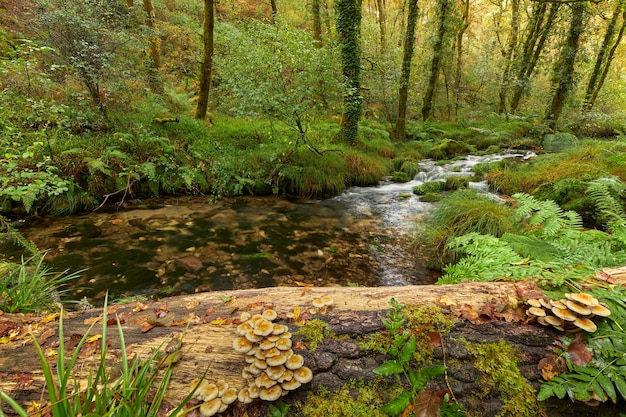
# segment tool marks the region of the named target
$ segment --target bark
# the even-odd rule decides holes
[[[552,27],[561,3],[557,2],[551,3],[550,8],[546,13],[547,7],[546,3],[541,2],[533,8],[530,26],[525,39],[522,55],[516,58],[519,63],[519,70],[515,79],[516,86],[510,104],[510,112],[513,113],[517,110],[522,96],[526,89],[545,44]]]
[[[383,56],[386,54],[387,48],[386,22],[386,9],[385,0],[376,0],[377,20],[379,28],[380,36],[381,53]]]
[[[604,38],[601,46],[596,58],[593,70],[588,83],[583,104],[583,110],[590,111],[593,106],[592,98],[596,89],[599,89],[599,82],[601,75],[604,71],[604,67],[610,67],[611,62],[608,58],[613,44],[618,20],[620,15],[623,13],[624,5],[622,1],[618,1],[612,17],[607,26]],[[616,43],[618,44],[621,39],[621,35],[620,35]],[[623,33],[622,29],[619,34]]]
[[[443,46],[446,33],[446,29],[448,9],[448,0],[438,0],[438,18],[439,18],[435,40],[433,47],[433,54],[430,67],[430,72],[423,101],[422,114],[423,120],[425,121],[429,119],[431,115],[436,87],[444,52],[445,52]]]
[[[272,19],[272,23],[275,24],[276,24],[276,18],[278,14],[277,3],[276,5],[276,0],[271,0]]]
[[[339,0],[335,2],[337,31],[341,48],[342,70],[345,85],[344,94],[344,112],[341,121],[341,136],[344,141],[352,145],[356,143],[358,132],[358,125],[362,112],[362,101],[360,81],[360,59],[361,55],[360,46],[361,0]]]
[[[205,119],[207,114],[212,75],[212,63],[214,47],[214,0],[204,0],[203,44],[203,56],[200,71],[200,82],[196,112],[195,118],[199,119]]]
[[[584,30],[583,22],[585,6],[584,2],[577,2],[572,5],[572,17],[568,34],[565,44],[561,51],[560,57],[555,68],[555,73],[557,74],[556,87],[551,103],[546,113],[545,118],[549,123],[552,128],[560,116],[567,96],[574,84],[574,73],[576,57],[578,52],[580,37]]]
[[[286,315],[298,306],[302,312],[301,318],[319,319],[329,324],[328,330],[337,336],[322,341],[315,349],[300,342],[294,343],[296,352],[304,356],[306,364],[315,374],[313,381],[286,397],[287,402],[297,399],[305,400],[306,392],[322,385],[332,391],[352,380],[374,380],[373,369],[389,358],[361,348],[359,343],[365,335],[385,331],[381,320],[389,309],[389,301],[393,297],[402,305],[439,306],[455,317],[456,324],[434,351],[433,362],[448,365],[447,387],[439,380],[440,388],[449,388],[473,415],[494,416],[502,405],[499,396],[486,396],[472,357],[462,340],[479,343],[505,341],[523,352],[519,366],[522,373],[529,381],[536,383],[539,377],[537,364],[562,334],[549,329],[490,317],[494,308],[502,310],[506,306],[514,307],[524,298],[532,297],[537,288],[531,281],[515,282],[467,283],[443,286],[365,287],[284,287],[203,293],[169,298],[140,305],[135,303],[109,307],[109,318],[120,318],[127,351],[145,358],[155,349],[167,345],[173,334],[184,334],[180,360],[175,365],[165,400],[178,405],[189,392],[189,382],[207,370],[210,380],[226,379],[232,387],[244,386],[241,370],[244,366],[243,355],[233,352],[232,342],[236,335],[237,319],[242,312],[256,313],[271,307],[279,314],[276,321],[289,326],[294,342],[302,339],[297,334],[298,327]],[[0,316],[0,329],[23,333],[23,339],[0,344],[0,388],[22,404],[41,400],[44,384],[39,361],[33,344],[28,341],[28,329],[32,331],[46,353],[58,344],[58,322],[43,321],[42,317],[5,314]],[[89,326],[102,315],[101,309],[64,314],[63,324],[67,342],[85,334]],[[82,381],[98,364],[100,352],[81,351],[80,366],[74,367]],[[114,353],[120,348],[116,326],[109,324],[107,334],[109,343],[111,367],[120,360]],[[334,305],[325,313],[311,313],[312,300],[329,294],[334,300]],[[614,282],[626,282],[626,267],[604,270]],[[168,312],[161,324],[146,331],[144,323],[155,320],[155,311]],[[96,324],[93,334],[101,333],[101,324]],[[481,314],[468,321],[471,311]],[[558,405],[568,407],[570,400],[564,400]],[[576,414],[555,414],[551,412],[550,417]],[[482,401],[471,401],[482,394]]]
[[[505,62],[505,66],[503,71],[499,96],[498,113],[501,114],[506,112],[506,94],[510,87],[510,73],[513,60],[514,52],[518,42],[519,24],[519,0],[512,0],[511,5],[511,31],[508,44],[504,56]]]
[[[313,0],[311,7],[312,11],[313,31],[313,36],[319,47],[321,47],[322,43],[322,23],[320,7],[320,0]]]
[[[147,17],[146,22],[151,31],[150,42],[150,56],[153,64],[156,69],[160,68],[161,64],[160,51],[160,40],[158,36],[157,31],[156,18],[153,5],[152,0],[143,0],[144,8]]]
[[[398,99],[398,113],[395,130],[396,140],[400,141],[404,141],[406,137],[406,116],[407,110],[408,92],[412,60],[414,52],[415,34],[415,30],[418,14],[418,0],[410,0],[408,6],[407,28],[405,36],[404,46],[404,50],[400,80],[400,85]]]

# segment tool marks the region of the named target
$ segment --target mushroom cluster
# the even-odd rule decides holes
[[[334,302],[333,298],[327,295],[319,298],[313,299],[312,304],[315,309],[314,313],[325,313],[329,307],[333,306]]]
[[[537,322],[545,326],[551,326],[558,330],[565,331],[574,331],[583,330],[589,332],[594,332],[598,329],[596,325],[591,319],[595,316],[606,317],[611,314],[609,307],[589,294],[583,293],[566,293],[564,299],[558,300],[552,300],[540,298],[527,300],[528,307],[526,314],[532,319],[536,318]]]
[[[245,313],[242,317],[242,323],[236,328],[239,335],[233,342],[233,347],[236,352],[245,354],[245,360],[247,364],[242,371],[243,377],[249,384],[238,392],[238,400],[243,403],[250,403],[256,398],[267,401],[274,401],[303,384],[311,381],[313,375],[311,370],[304,365],[303,356],[293,353],[291,335],[286,325],[272,322],[278,317],[274,310],[266,310],[261,314],[249,315]]]
[[[196,389],[194,396],[201,401],[203,401],[199,409],[200,413],[205,417],[209,417],[225,411],[238,397],[238,390],[233,387],[229,387],[229,384],[223,380],[219,380],[216,382],[209,382],[208,380],[204,380],[195,379],[192,383],[192,389]]]

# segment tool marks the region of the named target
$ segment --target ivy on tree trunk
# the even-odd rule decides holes
[[[447,0],[438,0],[438,12],[439,18],[435,40],[433,47],[433,55],[430,67],[430,73],[423,101],[422,112],[423,120],[428,120],[430,117],[434,99],[434,95],[437,84],[442,58],[444,53],[443,46],[446,33],[446,24],[449,4]]]
[[[337,0],[335,4],[336,14],[336,24],[341,50],[343,76],[345,85],[344,92],[344,113],[341,122],[341,136],[348,143],[355,145],[358,133],[358,124],[362,111],[362,98],[360,90],[360,57],[361,53],[360,42],[360,33],[361,13],[359,0]]]
[[[200,82],[196,112],[196,119],[205,119],[208,108],[208,101],[211,83],[212,71],[212,64],[214,48],[214,0],[205,0],[204,3],[203,41],[203,58],[200,70]]]
[[[396,123],[396,140],[403,141],[406,137],[406,119],[408,95],[408,90],[411,68],[411,63],[414,52],[415,30],[418,14],[418,9],[417,0],[410,0],[408,7],[407,28],[405,38],[403,59],[400,79],[400,83],[398,105],[398,115]]]

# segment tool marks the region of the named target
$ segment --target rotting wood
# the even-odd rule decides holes
[[[255,313],[271,307],[279,313],[278,321],[287,322],[286,314],[296,306],[305,311],[311,308],[313,299],[326,295],[334,298],[334,304],[327,317],[333,318],[366,316],[371,318],[373,311],[380,317],[388,309],[391,297],[406,305],[440,305],[459,315],[461,310],[470,308],[478,312],[487,304],[501,308],[521,303],[520,295],[533,294],[538,289],[532,281],[517,282],[467,283],[441,286],[365,287],[283,287],[203,293],[173,297],[147,303],[144,311],[133,311],[138,305],[131,303],[111,308],[110,317],[121,317],[127,350],[146,358],[151,349],[166,345],[172,334],[185,332],[185,323],[191,321],[183,340],[182,359],[176,364],[166,399],[174,404],[179,403],[189,391],[189,382],[203,374],[208,369],[208,378],[225,379],[233,386],[243,386],[244,382],[240,374],[243,366],[243,356],[233,351],[232,344],[238,317],[243,310]],[[44,385],[39,361],[32,344],[27,337],[0,345],[0,388],[22,402],[41,399]],[[102,309],[65,314],[64,325],[66,338],[73,334],[83,335],[89,323],[101,315]],[[57,321],[41,324],[41,317],[6,314],[0,318],[32,328],[36,338],[59,327]],[[148,331],[141,332],[147,321],[159,324],[154,318],[154,310],[168,310],[168,318],[175,324],[170,326],[157,326]],[[111,342],[111,353],[119,348],[116,327],[109,325],[107,335]],[[622,281],[626,274],[626,267],[604,270],[610,278]],[[81,360],[81,370],[85,372],[98,364],[98,354]],[[44,348],[53,347],[58,343],[58,333],[44,341]],[[34,381],[25,387],[19,375],[26,375]],[[97,323],[91,333],[100,333],[101,327]],[[366,326],[371,320],[364,320],[362,325]]]

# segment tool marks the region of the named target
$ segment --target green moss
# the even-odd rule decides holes
[[[540,406],[537,400],[535,391],[530,384],[521,374],[517,364],[520,353],[512,346],[504,342],[478,344],[467,342],[466,347],[475,357],[474,365],[481,373],[481,384],[484,388],[482,396],[486,397],[493,394],[500,397],[504,404],[496,417],[533,417],[541,414]]]
[[[309,351],[313,352],[317,347],[317,345],[327,338],[331,337],[332,335],[328,328],[328,323],[318,319],[314,319],[307,322],[307,323],[294,333],[294,335],[298,335],[302,337],[307,346]]]
[[[351,382],[342,386],[341,388],[335,391],[330,391],[322,387],[321,389],[316,392],[309,393],[304,408],[301,410],[304,417],[316,417],[320,416],[329,417],[381,417],[386,415],[379,410],[383,404],[383,399],[380,398],[380,384],[374,383]]]

